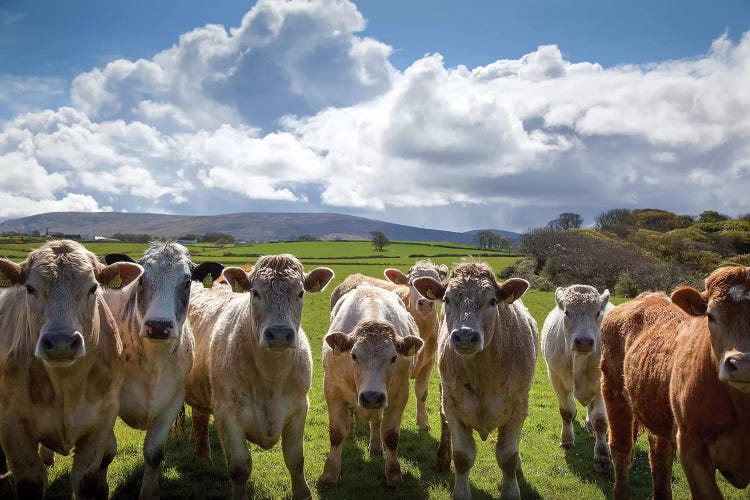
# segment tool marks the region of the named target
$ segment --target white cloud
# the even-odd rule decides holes
[[[403,222],[458,229],[494,226],[520,230],[545,223],[561,212],[580,212],[590,223],[598,212],[615,207],[653,206],[690,214],[711,208],[733,214],[750,212],[745,190],[750,180],[750,95],[745,88],[750,80],[750,33],[735,44],[724,34],[701,56],[684,60],[605,68],[595,62],[569,62],[557,46],[549,44],[516,59],[501,59],[480,68],[447,67],[439,54],[427,55],[399,72],[388,61],[392,49],[379,41],[359,36],[366,23],[354,5],[345,1],[322,0],[315,2],[260,0],[233,29],[211,24],[183,34],[177,43],[148,60],[118,60],[80,75],[72,82],[71,107],[18,114],[0,128],[0,158],[10,169],[0,176],[0,190],[14,215],[48,206],[26,202],[35,198],[56,206],[112,207],[116,210],[152,210],[191,213],[254,210],[264,207],[291,210],[350,210]]]

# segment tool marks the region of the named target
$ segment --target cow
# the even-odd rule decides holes
[[[535,321],[520,299],[530,285],[525,280],[514,277],[498,284],[490,266],[484,262],[469,261],[456,264],[446,282],[440,282],[428,277],[416,279],[414,285],[423,296],[443,299],[443,311],[439,333],[438,361],[441,389],[441,441],[438,451],[438,470],[449,469],[451,448],[456,471],[453,498],[471,498],[469,472],[475,460],[476,448],[472,433],[475,429],[484,441],[493,429],[497,429],[496,459],[503,473],[501,497],[506,498],[520,498],[518,480],[522,475],[519,448],[521,429],[528,412],[528,399],[536,362],[538,329]]]
[[[415,263],[406,274],[397,269],[389,268],[383,272],[389,281],[375,278],[360,274],[354,274],[349,276],[338,286],[334,290],[331,296],[331,310],[339,298],[362,283],[367,283],[394,292],[400,297],[415,320],[424,344],[418,355],[411,376],[415,380],[414,385],[416,399],[416,417],[418,429],[428,431],[430,427],[426,406],[430,376],[434,365],[437,349],[437,340],[438,314],[435,300],[424,297],[416,290],[412,284],[417,278],[429,276],[439,281],[446,277],[448,269],[446,265],[437,265],[428,260],[420,260]]]
[[[369,454],[382,455],[385,442],[385,478],[388,486],[397,486],[402,479],[398,456],[398,448],[401,421],[409,393],[409,375],[413,367],[415,355],[423,345],[415,321],[406,310],[400,298],[392,292],[373,286],[362,284],[341,298],[334,307],[330,328],[323,342],[324,392],[328,408],[330,449],[321,478],[322,483],[336,484],[340,473],[343,441],[352,430],[350,425],[352,410],[370,422]]]
[[[146,431],[143,448],[144,472],[140,494],[140,498],[159,498],[159,473],[164,454],[164,447],[171,425],[183,404],[185,392],[184,381],[193,363],[193,337],[187,313],[192,281],[202,282],[209,274],[214,280],[220,276],[223,266],[214,262],[192,263],[187,249],[178,243],[153,241],[138,262],[145,269],[140,280],[120,289],[108,291],[104,296],[118,323],[123,341],[123,355],[125,367],[125,377],[119,393],[119,416],[130,427]],[[109,254],[104,257],[108,265],[117,262],[136,262],[125,254]]]
[[[312,495],[304,477],[303,434],[308,405],[307,394],[311,385],[312,361],[308,338],[300,327],[304,293],[322,291],[334,276],[333,271],[323,266],[305,274],[301,262],[291,254],[262,256],[248,273],[237,267],[226,267],[221,275],[228,283],[205,290],[201,285],[193,285],[189,314],[195,338],[195,361],[186,381],[186,401],[193,409],[193,425],[191,439],[197,456],[206,456],[210,452],[207,430],[208,415],[212,413],[225,455],[233,498],[245,498],[246,483],[250,475],[251,461],[246,439],[268,450],[281,439],[284,459],[292,479],[293,498],[306,498]]]
[[[648,293],[615,308],[602,323],[602,390],[610,426],[610,447],[615,473],[614,498],[619,499],[630,498],[627,473],[632,460],[635,437],[639,426],[645,427],[649,436],[649,457],[655,498],[671,498],[671,473],[674,454],[677,449],[693,498],[722,499],[714,477],[717,469],[736,488],[746,488],[750,480],[750,466],[745,458],[750,454],[750,301],[750,267],[735,266],[716,269],[706,280],[706,290],[702,293],[690,287],[679,287],[669,297],[663,293]]]
[[[108,491],[106,480],[107,469],[116,452],[116,442],[113,429],[118,410],[118,393],[123,376],[122,341],[114,318],[104,299],[102,288],[116,279],[122,286],[138,280],[143,270],[139,265],[126,262],[104,265],[78,242],[56,239],[34,249],[20,265],[0,258],[0,271],[13,286],[0,294],[0,395],[0,445],[5,452],[19,498],[38,498],[43,496],[47,487],[46,469],[37,451],[40,444],[64,455],[75,449],[71,474],[73,492],[76,498],[106,498]]]
[[[584,428],[595,433],[596,439],[594,451],[594,470],[604,472],[610,461],[607,440],[607,419],[600,388],[601,321],[614,306],[609,302],[610,292],[606,290],[600,294],[595,287],[584,285],[573,285],[565,288],[557,288],[555,294],[555,305],[544,321],[541,338],[541,347],[547,368],[547,373],[557,398],[562,424],[560,446],[566,449],[574,446],[574,434],[572,422],[576,415],[575,399],[588,409]]]

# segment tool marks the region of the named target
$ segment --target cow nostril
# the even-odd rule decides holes
[[[478,333],[474,333],[471,338],[471,343],[475,345],[480,343],[480,337]]]
[[[737,360],[734,358],[727,358],[725,362],[725,364],[726,368],[729,373],[733,373],[737,371],[738,367],[737,366]]]
[[[70,348],[75,351],[79,349],[80,349],[82,342],[82,337],[78,335],[75,335],[70,345]]]
[[[451,338],[454,343],[460,343],[461,339],[458,333],[454,332],[453,334],[452,332]]]
[[[54,345],[50,339],[46,336],[42,339],[42,346],[45,351],[50,351],[54,349]]]
[[[286,338],[287,342],[292,343],[294,339],[294,332],[289,332],[286,336]]]

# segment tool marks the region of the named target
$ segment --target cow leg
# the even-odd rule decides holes
[[[216,408],[214,420],[225,456],[228,474],[231,484],[231,498],[236,499],[246,499],[246,486],[251,473],[252,461],[246,442],[245,432],[232,413],[228,415]]]
[[[433,363],[428,363],[421,367],[416,375],[414,384],[416,399],[416,415],[417,427],[423,431],[428,431],[432,428],[429,423],[428,415],[426,407],[426,402],[428,394],[428,389],[431,372],[433,367]]]
[[[76,443],[71,473],[74,495],[76,499],[85,499],[89,498],[100,499],[108,499],[108,487],[106,479],[107,470],[116,453],[116,441],[113,431],[115,414],[111,419],[105,419],[106,424],[81,437]]]
[[[311,498],[311,492],[306,482],[304,474],[304,466],[303,443],[305,421],[309,405],[306,398],[303,406],[301,404],[299,410],[293,415],[289,419],[282,432],[282,450],[286,466],[290,473],[292,484],[292,495],[294,499],[302,499]]]
[[[700,439],[693,436],[686,436],[682,433],[678,431],[677,436],[677,441],[680,461],[689,485],[692,497],[696,499],[709,500],[719,500],[723,498],[715,480],[715,470],[710,458],[708,451]]]
[[[649,433],[649,460],[653,482],[654,494],[654,500],[672,500],[671,481],[672,467],[674,455],[674,450],[671,436],[657,436]]]
[[[192,409],[192,421],[190,437],[190,441],[193,446],[194,456],[209,463],[212,463],[210,447],[208,428],[210,413],[204,412],[194,407]]]
[[[7,469],[11,472],[15,485],[17,498],[43,498],[47,488],[47,471],[37,451],[38,445],[35,438],[31,436],[19,421],[13,422],[4,422],[0,429],[0,439],[5,456]]]
[[[54,465],[55,457],[54,451],[50,449],[43,445],[40,445],[39,449],[39,453],[42,460],[45,465],[49,467]]]
[[[388,398],[389,402],[387,407],[383,410],[383,417],[381,425],[382,440],[385,444],[385,472],[386,482],[389,487],[393,487],[399,485],[402,481],[402,475],[400,465],[398,461],[398,447],[400,436],[400,428],[404,410],[408,401],[409,391],[409,381],[407,377],[402,384],[397,387],[390,387]]]
[[[324,466],[324,470],[320,480],[325,483],[332,484],[336,483],[340,473],[341,467],[341,456],[343,444],[348,428],[351,416],[350,411],[343,400],[334,398],[327,398],[327,402],[329,419],[329,438],[331,447]]]
[[[572,423],[575,418],[577,410],[576,404],[570,389],[566,387],[562,378],[553,373],[549,373],[551,382],[558,401],[559,412],[562,418],[562,425],[560,441],[560,447],[566,449],[573,447],[575,439],[573,427]]]
[[[381,434],[382,415],[383,415],[382,410],[371,411],[369,419],[370,433],[368,451],[371,456],[382,456],[383,452],[383,446]]]
[[[467,499],[471,498],[469,478],[469,472],[474,463],[476,455],[476,445],[473,438],[472,429],[464,425],[455,418],[455,413],[448,406],[446,409],[446,417],[451,437],[453,452],[453,460],[456,473],[452,497],[455,499]]]
[[[448,427],[442,402],[442,385],[439,385],[441,395],[440,424],[441,435],[439,447],[437,453],[436,469],[440,472],[446,472],[450,469],[451,451],[451,442],[450,431]]]
[[[621,364],[615,373],[609,373],[608,365],[603,360],[602,367],[601,389],[610,430],[609,443],[614,472],[614,485],[613,496],[614,500],[630,499],[631,495],[630,488],[628,484],[628,471],[631,464],[637,431],[631,407],[625,396],[624,382]]]
[[[595,434],[594,467],[595,471],[600,472],[605,472],[610,462],[609,448],[607,442],[607,423],[606,412],[603,400],[599,393],[588,406],[588,414],[587,418]]]
[[[143,450],[144,458],[144,474],[140,494],[140,499],[150,499],[159,498],[159,483],[160,469],[164,456],[165,443],[167,439],[173,424],[183,406],[184,396],[184,390],[176,395],[171,404],[162,414],[158,416],[147,431],[145,437]]]
[[[503,473],[503,480],[501,494],[501,499],[516,499],[520,498],[520,490],[518,484],[518,478],[522,476],[522,472],[519,451],[519,445],[523,420],[521,418],[519,422],[512,422],[498,429],[498,439],[496,447],[496,460]]]

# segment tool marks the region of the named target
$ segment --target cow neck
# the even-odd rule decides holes
[[[73,365],[69,367],[51,367],[36,359],[32,363],[40,363],[49,380],[53,393],[52,401],[57,406],[62,417],[64,438],[72,437],[76,434],[75,430],[76,424],[75,419],[79,417],[76,407],[86,402],[87,386],[95,364],[95,353],[93,348],[87,355],[80,359]],[[67,443],[69,450],[74,443]]]
[[[438,332],[438,326],[439,324],[437,312],[433,311],[430,315],[424,316],[417,313],[412,315],[417,325],[420,335],[423,340],[431,339],[436,337]]]

